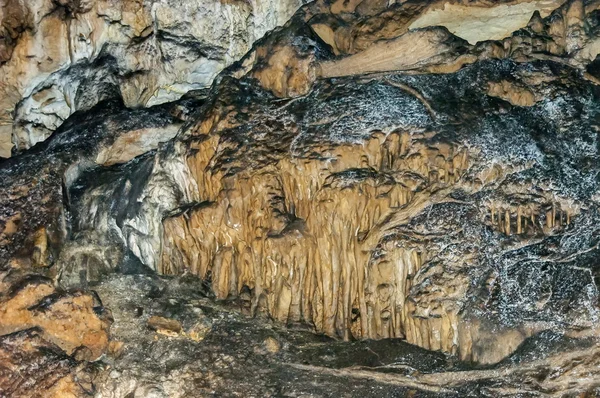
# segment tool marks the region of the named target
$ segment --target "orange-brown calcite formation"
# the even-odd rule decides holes
[[[225,177],[201,171],[196,180],[206,201],[164,221],[163,255],[159,272],[167,274],[190,272],[205,278],[210,274],[217,297],[223,299],[249,288],[254,292],[253,309],[266,311],[282,322],[313,322],[318,331],[349,338],[374,338],[401,337],[421,346],[450,352],[457,349],[456,313],[442,312],[443,317],[431,323],[412,316],[415,308],[405,304],[411,288],[412,280],[428,256],[421,248],[388,248],[388,260],[372,261],[371,254],[381,239],[381,231],[390,217],[410,217],[432,202],[431,192],[456,183],[469,163],[467,150],[450,146],[428,147],[418,142],[420,137],[397,133],[387,135],[378,133],[361,146],[340,146],[327,151],[328,159],[284,159],[265,169]],[[215,149],[213,138],[201,143],[196,155],[187,159],[195,170],[206,170],[206,160]]]
[[[445,361],[450,356],[520,374],[507,364],[531,344],[547,344],[548,357],[527,370],[543,368],[553,360],[563,366],[566,356],[550,352],[557,338],[595,338],[598,334],[598,260],[600,215],[599,150],[600,45],[597,36],[600,1],[518,1],[317,1],[302,7],[286,25],[257,40],[302,1],[140,1],[108,7],[106,1],[39,2],[43,17],[13,3],[0,32],[0,90],[7,93],[0,119],[0,151],[13,144],[25,152],[0,164],[0,353],[12,368],[0,378],[9,387],[4,395],[35,396],[43,387],[51,397],[88,394],[86,362],[106,361],[106,354],[137,361],[121,382],[119,371],[100,377],[106,387],[99,396],[182,395],[188,391],[172,380],[191,379],[210,392],[213,365],[182,364],[180,358],[199,357],[223,342],[235,316],[210,319],[194,298],[208,296],[241,304],[242,310],[344,340],[400,339]],[[208,355],[206,360],[227,365],[239,359],[263,354],[277,362],[291,359],[284,334],[252,336],[261,343],[247,356]],[[443,383],[408,369],[408,374],[378,375],[378,381],[443,393],[462,376],[450,371],[440,376]],[[113,329],[128,342],[110,341],[111,314],[91,290],[107,279],[103,292],[116,291],[119,320],[131,329]],[[595,384],[565,376],[558,386],[545,375],[535,383],[551,392],[593,391]],[[18,382],[18,373],[51,368],[57,360],[55,375],[45,371],[33,376],[37,388]],[[323,371],[330,376],[370,378],[371,372],[348,368]],[[462,373],[471,382],[495,377],[502,371],[490,368],[477,373]],[[598,363],[593,350],[588,358],[569,353],[586,370]],[[152,372],[139,363],[146,350],[154,354]],[[295,363],[284,366],[306,372],[322,368]],[[162,365],[171,373],[161,379],[154,375]],[[138,287],[131,298],[125,280]],[[196,276],[194,289],[183,286]]]
[[[58,292],[50,281],[39,280],[21,281],[23,285],[4,293],[0,301],[0,336],[32,328],[38,328],[42,337],[48,341],[58,346],[70,355],[78,351],[81,359],[93,360],[97,359],[107,351],[109,337],[108,332],[110,323],[107,319],[96,314],[94,307],[100,307],[92,295],[77,292],[69,294]]]
[[[48,342],[42,337],[37,329],[30,329],[24,331],[0,337],[0,361],[2,365],[0,372],[0,394],[7,397],[24,398],[42,397],[55,398],[73,398],[87,396],[93,389],[90,375],[74,360],[65,355],[58,347]]]

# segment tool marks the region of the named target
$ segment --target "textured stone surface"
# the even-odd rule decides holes
[[[102,310],[101,303],[97,302],[93,296],[79,293],[66,294],[55,290],[48,281],[38,280],[26,280],[17,282],[18,290],[14,287],[0,303],[0,317],[2,321],[0,328],[0,335],[9,334],[16,331],[32,328],[39,328],[43,334],[44,338],[63,349],[67,354],[77,354],[81,359],[93,360],[97,359],[107,350],[109,322],[99,315]]]
[[[301,8],[287,24],[257,41],[250,51],[217,76],[209,89],[191,91],[177,101],[136,109],[121,85],[118,98],[101,101],[104,62],[91,68],[98,80],[80,93],[98,97],[67,118],[45,142],[0,164],[0,336],[37,328],[35,336],[55,345],[75,363],[99,360],[92,380],[99,397],[180,396],[195,390],[201,395],[325,396],[335,389],[342,394],[428,396],[595,395],[598,391],[599,272],[599,130],[598,2],[431,2],[386,2],[374,1],[320,1]],[[471,37],[472,29],[507,8],[531,18],[514,33],[490,30],[487,42]],[[193,15],[170,15],[174,5],[152,20],[176,32]],[[142,93],[156,92],[145,74],[133,74]],[[464,18],[464,25],[425,26],[446,12],[446,21]],[[376,351],[375,358],[351,355],[356,348]],[[88,4],[63,5],[68,12],[86,12]],[[65,318],[78,323],[74,333],[64,330]],[[116,66],[132,53],[113,53]],[[327,337],[282,328],[304,328]],[[12,32],[4,42],[20,42]],[[63,371],[68,385],[72,367]],[[178,41],[165,33],[161,41]],[[416,20],[424,27],[410,29]]]
[[[0,337],[0,359],[2,364],[0,368],[0,392],[1,396],[22,398],[29,397],[72,398],[86,396],[93,392],[92,377],[90,373],[74,359],[66,355],[60,348],[49,343],[41,337],[38,330],[30,329]]]
[[[541,17],[546,17],[554,10],[565,2],[564,0],[550,1],[517,1],[503,2],[487,7],[473,7],[463,3],[437,2],[431,6],[410,25],[409,30],[431,26],[444,26],[451,32],[473,44],[481,41],[492,40],[500,40],[510,36],[513,32],[526,27],[535,11],[539,13]]]
[[[513,351],[526,336],[557,324],[591,328],[597,323],[596,290],[591,264],[584,253],[596,251],[595,229],[583,219],[597,217],[591,192],[595,192],[596,182],[547,153],[568,145],[576,158],[590,156],[587,142],[595,143],[595,88],[563,68],[555,69],[552,81],[536,89],[557,95],[538,104],[516,107],[487,93],[488,82],[508,80],[519,82],[518,76],[550,70],[547,62],[525,67],[507,61],[478,63],[452,75],[391,76],[316,82],[313,93],[280,108],[272,97],[236,84],[234,91],[222,91],[225,104],[235,103],[235,98],[253,97],[247,112],[218,106],[209,124],[190,128],[188,141],[182,154],[191,173],[184,185],[198,188],[191,198],[198,202],[163,220],[161,244],[153,249],[162,256],[158,263],[147,263],[162,273],[177,274],[187,272],[211,278],[216,296],[223,299],[249,288],[253,295],[253,309],[263,310],[282,321],[309,321],[319,331],[345,338],[401,337],[422,347],[460,353],[462,358],[494,363]],[[591,238],[585,247],[566,246],[565,234]],[[558,299],[554,293],[581,282],[573,296]],[[543,272],[515,265],[532,256]],[[518,291],[529,288],[527,295],[514,294],[509,281],[516,272]],[[552,242],[557,242],[551,254],[536,254]],[[558,119],[549,115],[557,110],[554,101],[564,104]],[[260,141],[261,129],[266,136],[277,135],[279,140]],[[559,88],[564,84],[582,91],[567,93]],[[144,237],[136,243],[136,248],[153,244]],[[538,136],[540,126],[556,132]],[[535,275],[536,283],[529,287],[527,275]],[[504,340],[504,344],[490,344],[490,339]],[[464,81],[478,83],[465,90]],[[195,141],[198,151],[187,151]],[[572,172],[582,175],[574,181]]]
[[[530,338],[511,356],[495,366],[477,367],[459,362],[454,357],[422,349],[396,339],[355,341],[350,343],[315,335],[295,324],[287,328],[272,324],[261,318],[252,319],[239,313],[246,311],[247,303],[242,299],[216,305],[205,285],[188,278],[165,279],[143,276],[112,276],[97,286],[98,294],[107,298],[105,304],[114,309],[113,335],[124,343],[123,355],[117,359],[108,359],[101,364],[105,368],[94,380],[97,397],[154,396],[158,397],[219,396],[256,396],[325,397],[333,395],[344,397],[458,397],[537,396],[541,390],[549,394],[593,397],[598,394],[598,348],[593,338],[575,339],[549,332]],[[146,328],[146,320],[153,316],[169,316],[181,322],[185,333],[169,337]],[[189,331],[199,323],[206,325],[203,339],[194,339]],[[269,349],[275,341],[279,349]]]
[[[254,42],[270,30],[284,23],[302,4],[302,0],[281,1],[276,0],[228,1],[215,0],[169,1],[140,0],[132,1],[105,0],[61,1],[42,0],[28,1],[7,0],[0,3],[0,123],[0,156],[9,157],[12,145],[19,152],[47,138],[70,115],[79,110],[87,110],[103,99],[122,97],[128,107],[149,106],[175,100],[190,90],[206,88],[221,70],[245,54]]]

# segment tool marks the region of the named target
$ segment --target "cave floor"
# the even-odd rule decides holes
[[[118,349],[95,363],[95,397],[123,396],[128,398],[147,397],[391,397],[545,396],[559,391],[543,390],[550,364],[560,357],[560,347],[587,350],[595,346],[590,340],[566,341],[554,337],[554,347],[545,346],[541,351],[539,345],[529,342],[510,358],[495,366],[478,367],[460,362],[453,356],[425,350],[397,339],[345,342],[314,334],[303,325],[281,325],[260,316],[251,318],[245,302],[216,302],[206,295],[208,288],[197,279],[189,277],[163,278],[152,275],[121,275],[113,274],[93,288],[102,299],[104,305],[111,309],[114,322],[110,331]],[[148,327],[157,316],[167,323],[166,329]],[[587,396],[596,396],[597,390],[591,377]],[[181,327],[181,331],[175,332],[167,320]],[[560,389],[560,395],[567,391]]]

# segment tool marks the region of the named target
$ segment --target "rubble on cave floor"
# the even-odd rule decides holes
[[[58,347],[50,345],[34,329],[0,337],[0,358],[6,370],[0,370],[0,382],[3,396],[42,396],[39,389],[47,385],[47,396],[68,397],[72,396],[177,398],[182,397],[328,397],[333,395],[343,397],[491,397],[506,396],[535,397],[542,393],[550,395],[592,397],[600,393],[597,384],[600,352],[593,338],[569,338],[560,334],[548,332],[529,338],[510,356],[495,366],[477,366],[459,360],[456,356],[425,350],[397,339],[369,340],[346,342],[314,333],[309,326],[301,324],[284,325],[264,317],[250,317],[244,300],[215,301],[205,283],[194,277],[166,277],[114,274],[106,278],[93,288],[103,299],[103,305],[112,309],[111,347],[106,355],[90,365],[69,357]],[[22,379],[11,379],[17,368]]]

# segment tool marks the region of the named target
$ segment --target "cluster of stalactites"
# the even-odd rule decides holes
[[[247,290],[252,291],[252,311],[265,311],[282,322],[310,322],[317,331],[347,339],[400,337],[425,348],[451,352],[457,350],[457,315],[453,309],[430,318],[415,316],[415,306],[410,299],[412,281],[427,258],[425,248],[398,248],[387,251],[384,257],[374,258],[373,251],[388,227],[387,222],[395,213],[415,211],[414,216],[425,207],[426,200],[414,198],[431,186],[441,187],[455,184],[467,168],[469,159],[466,150],[443,144],[435,146],[421,143],[429,135],[419,136],[403,133],[376,133],[362,145],[346,145],[320,151],[327,155],[320,159],[285,158],[274,166],[224,177],[222,172],[211,167],[219,151],[217,137],[209,137],[196,145],[187,161],[199,193],[199,204],[165,220],[161,262],[158,271],[164,274],[190,273],[211,279],[214,292],[219,299],[234,297]]]
[[[551,203],[541,204],[535,203],[515,205],[494,204],[489,206],[489,212],[486,221],[490,225],[495,229],[507,235],[522,235],[526,236],[547,235],[553,235],[556,231],[565,229],[572,222],[572,218],[575,214],[574,209],[567,207],[563,208],[559,202],[552,202]]]

